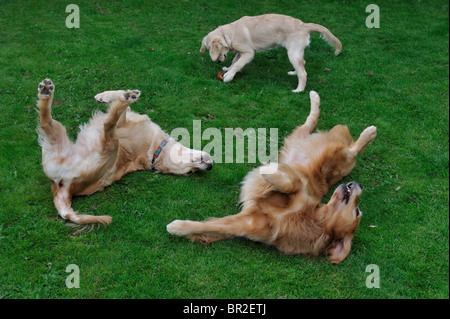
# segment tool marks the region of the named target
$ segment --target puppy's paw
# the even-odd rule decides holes
[[[224,74],[223,77],[223,82],[227,83],[228,82],[232,81],[234,77],[235,74],[230,73],[232,72],[228,72]]]
[[[141,94],[142,93],[138,90],[127,90],[118,98],[121,99],[123,101],[128,101],[126,102],[132,103],[136,102],[139,98]]]
[[[295,71],[290,71],[289,70],[288,75],[297,75],[297,71],[293,70]]]
[[[294,93],[304,92],[302,91],[304,91],[304,87],[299,87],[296,89],[291,91]]]
[[[38,86],[38,98],[49,98],[53,96],[55,86],[54,85],[52,81],[48,78],[45,78]]]

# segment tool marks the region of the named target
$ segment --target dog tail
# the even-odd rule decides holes
[[[307,28],[309,32],[316,32],[320,33],[323,38],[332,46],[335,48],[335,55],[337,55],[341,52],[342,48],[342,45],[339,39],[332,34],[327,28],[321,25],[312,23],[305,23],[306,24],[303,26]]]

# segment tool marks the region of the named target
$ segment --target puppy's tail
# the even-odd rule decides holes
[[[321,25],[312,23],[305,23],[303,27],[308,29],[309,32],[316,32],[320,33],[323,38],[332,46],[335,48],[335,55],[337,55],[341,52],[342,48],[342,45],[339,39],[332,34],[327,28]]]

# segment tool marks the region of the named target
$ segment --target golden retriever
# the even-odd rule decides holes
[[[208,170],[212,168],[212,162],[208,153],[187,148],[173,139],[157,125],[151,121],[147,115],[141,115],[131,111],[129,105],[137,101],[140,96],[140,90],[108,91],[95,95],[96,100],[110,105],[107,113],[96,112],[88,123],[80,127],[77,139],[75,143],[68,139],[65,126],[51,118],[51,110],[55,87],[51,79],[45,79],[38,86],[38,101],[37,105],[40,119],[38,127],[39,143],[42,148],[42,161],[44,172],[51,181],[51,186],[54,199],[54,204],[60,217],[78,225],[99,223],[108,224],[112,221],[110,216],[79,215],[71,208],[71,200],[73,196],[89,195],[103,189],[126,174],[134,171],[154,169],[158,172],[185,175],[200,170]]]
[[[183,220],[176,220],[167,225],[168,232],[175,235],[188,237],[193,240],[206,244],[219,240],[237,237],[242,237],[272,245],[287,254],[310,254],[316,256],[320,254],[328,255],[330,263],[338,263],[345,259],[349,253],[353,236],[358,227],[362,213],[357,206],[362,192],[362,185],[352,182],[338,187],[327,204],[321,204],[322,199],[332,185],[351,172],[355,164],[355,159],[376,136],[376,127],[370,126],[363,131],[356,142],[353,142],[347,126],[338,125],[327,132],[312,133],[318,122],[320,98],[316,92],[310,91],[311,111],[305,123],[297,128],[286,140],[281,150],[278,164],[267,164],[250,172],[243,181],[240,198],[242,209],[240,213],[222,218],[215,218],[202,222]]]
[[[220,26],[203,38],[200,53],[204,54],[208,48],[212,61],[224,62],[229,51],[236,52],[235,56],[230,67],[224,67],[222,71],[226,71],[223,77],[223,82],[228,82],[232,81],[236,73],[240,71],[244,66],[253,60],[255,53],[264,51],[281,46],[287,49],[289,60],[295,70],[287,73],[290,75],[297,75],[298,79],[298,87],[292,92],[300,92],[305,90],[307,74],[305,70],[304,50],[310,44],[310,32],[319,32],[326,41],[335,48],[335,55],[338,55],[342,49],[342,44],[328,29],[320,25],[312,23],[305,23],[299,20],[289,16],[277,14],[267,14],[258,16],[245,16],[240,19],[229,24]]]

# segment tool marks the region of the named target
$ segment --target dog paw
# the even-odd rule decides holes
[[[229,71],[231,69],[228,67],[224,67],[221,69],[225,72]]]
[[[107,215],[103,215],[105,216],[98,216],[98,222],[102,224],[107,225],[111,224],[112,220],[112,217]]]
[[[234,74],[233,74],[229,72],[228,72],[224,74],[223,77],[223,82],[226,82],[224,83],[232,81],[234,77]]]
[[[304,86],[303,88],[299,87],[296,89],[291,91],[294,93],[297,93],[305,91],[304,90]]]
[[[290,71],[289,70],[288,75],[297,75],[297,71],[293,70],[295,71]]]
[[[311,103],[311,109],[314,109],[319,107],[320,103],[320,97],[318,93],[314,91],[310,91],[309,95]]]
[[[126,101],[132,103],[136,102],[139,98],[141,94],[142,93],[138,90],[126,90],[119,98],[124,101]]]
[[[122,90],[117,90],[119,91],[105,91],[101,93],[99,93],[94,97],[96,101],[100,103],[104,103],[108,104],[116,100],[122,95],[126,92]]]
[[[320,98],[318,93],[314,91],[310,91],[310,94],[309,94],[311,102],[320,102]]]
[[[184,236],[189,234],[188,230],[187,232],[186,230],[184,226],[185,226],[186,222],[182,220],[175,220],[166,226],[167,231],[171,234],[179,236]]]
[[[45,78],[38,86],[38,97],[41,98],[48,98],[52,96],[53,95],[55,86],[54,85],[52,81],[48,78]]]
[[[374,126],[369,126],[371,127],[367,127],[361,134],[361,138],[362,137],[368,142],[370,142],[375,139],[375,138],[377,134],[377,128]]]

